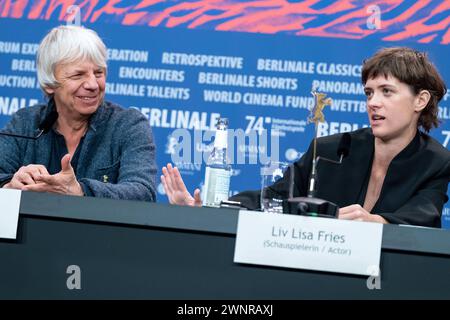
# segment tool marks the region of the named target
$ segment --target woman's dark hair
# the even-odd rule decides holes
[[[442,78],[435,67],[428,58],[426,54],[406,47],[394,47],[383,49],[379,51],[372,57],[364,61],[362,71],[362,83],[365,85],[368,79],[373,79],[380,75],[384,75],[385,77],[392,76],[409,86],[414,94],[418,94],[420,91],[425,90],[429,91],[431,98],[427,105],[422,111],[419,118],[418,125],[422,127],[427,132],[434,127],[438,127],[439,123],[438,116],[438,103],[447,92],[446,86]]]

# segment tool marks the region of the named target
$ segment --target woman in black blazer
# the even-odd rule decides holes
[[[316,197],[336,203],[340,207],[339,219],[440,227],[440,218],[442,209],[447,200],[447,189],[450,178],[450,152],[426,133],[432,128],[438,126],[438,103],[446,93],[446,86],[436,69],[425,54],[409,48],[396,47],[383,49],[364,62],[362,73],[362,81],[367,99],[367,111],[371,127],[351,132],[352,141],[349,155],[341,165],[325,162],[318,163],[317,170]],[[178,170],[169,165],[163,168],[161,179],[171,204],[201,205],[200,192],[197,188],[193,198],[186,189]],[[295,189],[294,196],[305,196],[313,158],[311,146],[300,160],[295,163]],[[336,150],[342,135],[338,134],[317,139],[317,156],[331,159],[336,158]],[[233,196],[230,200],[239,201],[247,208],[256,209],[260,207],[259,191],[246,191]],[[289,184],[289,174],[272,186],[273,191],[288,196]]]

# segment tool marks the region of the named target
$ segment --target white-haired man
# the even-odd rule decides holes
[[[38,128],[51,113],[57,112],[56,120],[48,132],[36,140],[0,136],[0,186],[7,188],[74,195],[82,195],[120,199],[155,201],[155,149],[151,129],[145,117],[134,109],[125,109],[104,100],[107,65],[107,53],[105,45],[94,31],[82,27],[72,26],[60,26],[50,31],[41,42],[37,55],[37,74],[40,85],[48,99],[48,103],[19,110],[7,125],[5,131],[20,135],[33,136]]]

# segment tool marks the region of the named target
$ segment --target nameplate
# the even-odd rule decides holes
[[[0,188],[0,208],[1,206],[0,215],[0,238],[12,239],[16,239],[21,197],[21,192],[20,190]]]
[[[373,276],[379,276],[379,270],[383,224],[302,216],[283,214],[273,214],[240,210],[239,217],[234,258],[234,262],[241,263],[282,267]]]

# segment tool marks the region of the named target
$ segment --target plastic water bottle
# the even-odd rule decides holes
[[[221,201],[228,199],[231,173],[231,167],[227,157],[228,119],[224,118],[220,118],[217,123],[215,136],[214,147],[206,163],[205,182],[203,193],[203,206],[220,207]]]

